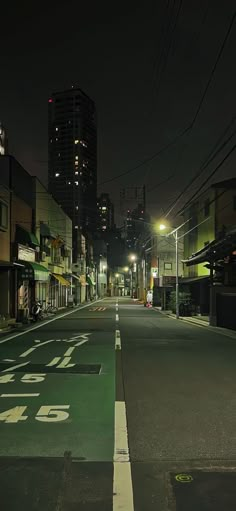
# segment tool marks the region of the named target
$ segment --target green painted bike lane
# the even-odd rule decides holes
[[[62,457],[66,451],[71,452],[71,457],[86,461],[112,461],[114,448],[114,411],[115,389],[115,358],[114,333],[115,329],[114,312],[113,307],[105,319],[100,318],[99,322],[86,311],[81,316],[81,311],[76,312],[69,318],[59,319],[37,330],[26,332],[21,336],[0,345],[0,429],[1,439],[0,456]]]

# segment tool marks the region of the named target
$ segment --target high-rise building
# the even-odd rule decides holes
[[[80,251],[80,243],[81,233],[88,234],[95,231],[97,207],[96,191],[97,185],[97,140],[96,111],[94,102],[80,89],[75,86],[70,89],[53,93],[48,101],[49,113],[48,141],[49,165],[48,173],[49,183],[49,190],[54,197],[72,220],[73,230],[73,258],[75,261]]]
[[[114,207],[111,201],[108,193],[102,193],[98,199],[97,201],[98,215],[98,230],[101,231],[111,231],[114,227]]]

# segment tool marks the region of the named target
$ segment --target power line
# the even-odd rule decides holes
[[[236,134],[236,130],[230,135],[226,141],[222,143],[218,150],[214,152],[213,149],[217,147],[219,143],[224,136],[232,125],[233,122],[235,121],[236,117],[234,116],[229,125],[219,138],[214,146],[214,147],[210,152],[203,163],[200,168],[190,181],[180,193],[165,214],[166,218],[170,214],[178,203],[179,201],[192,185],[200,176],[215,158],[235,135]]]
[[[156,93],[157,97],[158,97],[161,84],[161,80],[162,76],[165,71],[167,64],[171,48],[173,43],[173,39],[174,33],[177,27],[178,21],[182,7],[183,3],[183,0],[180,0],[177,12],[176,17],[170,36],[170,40],[166,55],[162,68],[161,72],[159,75],[159,79],[157,85],[157,89]]]
[[[192,196],[189,200],[186,206],[182,209],[180,213],[182,214],[187,208],[188,210],[188,206],[196,196],[199,192],[207,183],[219,169],[230,156],[235,150],[236,148],[236,144],[234,144],[234,145],[226,155],[217,166],[206,179],[203,183],[198,189]]]
[[[100,186],[108,183],[120,178],[133,172],[142,166],[158,157],[161,153],[165,151],[172,146],[187,133],[192,130],[195,124],[200,112],[204,101],[211,83],[213,79],[217,66],[219,62],[232,29],[236,16],[236,10],[232,17],[228,28],[215,62],[212,69],[208,80],[199,103],[195,113],[189,125],[172,139],[171,141],[160,149],[150,157],[147,158],[134,167],[114,177],[97,184]]]
[[[207,83],[201,99],[199,105],[197,109],[191,125],[192,126],[194,125],[199,114],[203,103],[211,83],[217,67],[229,37],[236,17],[236,10],[233,15],[225,36],[220,49],[217,56],[216,60],[211,72]]]

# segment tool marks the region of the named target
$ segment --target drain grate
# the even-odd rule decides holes
[[[51,367],[43,364],[30,364],[24,367],[20,367],[13,369],[12,373],[20,372],[41,373],[45,373],[58,374],[62,373],[73,374],[100,374],[101,370],[101,364],[76,364],[72,367],[57,368],[56,366]],[[7,364],[0,363],[0,372],[5,371],[3,370],[10,369],[14,364],[5,363]]]

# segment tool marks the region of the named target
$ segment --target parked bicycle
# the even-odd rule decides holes
[[[51,303],[53,302],[47,302],[46,308],[45,306],[43,309],[43,313],[46,314],[55,314],[58,310],[58,308]]]

